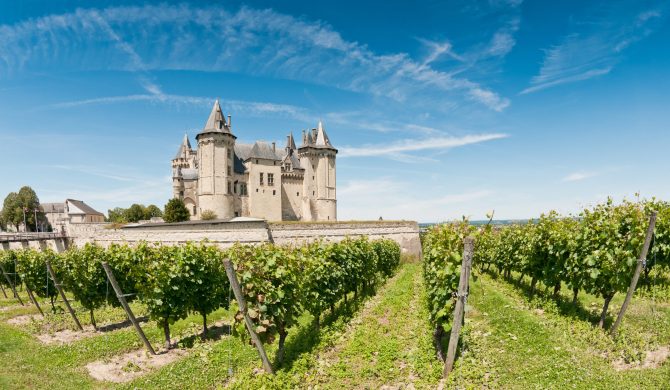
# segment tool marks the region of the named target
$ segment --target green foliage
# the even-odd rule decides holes
[[[21,279],[17,272],[16,274],[17,255],[15,251],[11,250],[7,251],[0,251],[0,264],[9,277],[11,283],[17,286],[21,284]],[[12,287],[5,276],[0,274],[0,284],[7,287]]]
[[[475,255],[480,267],[492,265],[501,273],[508,277],[512,271],[531,277],[531,285],[540,282],[558,292],[563,281],[577,294],[580,290],[603,297],[605,301],[601,318],[605,318],[607,306],[614,295],[627,291],[642,248],[646,233],[650,211],[657,210],[658,214],[655,236],[650,252],[655,262],[647,262],[646,269],[647,274],[652,266],[667,267],[670,244],[670,208],[667,203],[654,200],[635,202],[625,201],[617,205],[610,198],[604,203],[583,211],[578,218],[566,218],[553,211],[546,215],[542,215],[538,221],[522,225],[513,225],[494,231],[490,230],[480,237]]]
[[[217,216],[215,212],[211,210],[203,210],[201,214],[201,220],[213,220],[217,219]]]
[[[39,199],[33,189],[29,186],[25,186],[20,189],[18,193],[14,192],[8,194],[3,203],[3,208],[0,214],[0,226],[6,227],[7,225],[11,225],[18,230],[20,225],[24,222],[24,209],[25,211],[25,219],[27,231],[35,231],[37,216],[37,225],[42,226],[46,230],[47,222],[43,212],[39,210]]]
[[[86,244],[82,249],[70,250],[64,253],[60,268],[63,276],[61,281],[65,289],[71,292],[76,300],[80,302],[83,307],[91,311],[100,307],[105,303],[109,295],[108,293],[111,288],[107,284],[107,277],[100,263],[104,258],[104,250],[100,247],[90,244]],[[115,298],[113,291],[111,297]]]
[[[145,206],[138,204],[134,204],[124,211],[124,220],[130,223],[134,223],[139,221],[145,219]]]
[[[162,210],[157,206],[152,204],[144,208],[144,218],[142,219],[149,220],[154,217],[160,217],[164,216]]]
[[[455,294],[458,290],[458,286],[464,246],[463,240],[474,231],[466,220],[458,223],[433,226],[424,236],[423,245],[423,271],[427,302],[431,321],[437,329],[442,329],[443,325],[449,322],[455,302]]]
[[[121,207],[116,207],[116,208],[108,210],[108,215],[107,220],[108,222],[119,223],[125,223],[129,222],[126,219],[125,215],[126,209],[120,208]]]
[[[61,274],[57,271],[59,268],[59,258],[57,254],[50,249],[39,251],[31,249],[16,250],[17,262],[17,271],[21,279],[26,286],[31,289],[34,294],[40,297],[51,299],[53,308],[53,300],[57,295],[57,290],[51,277],[47,277],[48,274],[46,266],[46,261],[50,261],[58,279],[62,279]]]
[[[163,214],[164,221],[170,223],[188,221],[190,218],[190,214],[182,199],[174,198],[169,200],[165,207],[164,216]]]

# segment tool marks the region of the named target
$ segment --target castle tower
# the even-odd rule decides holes
[[[306,221],[337,221],[336,208],[336,167],[335,163],[337,151],[332,145],[320,120],[317,128],[303,133],[303,142],[297,153],[300,159],[300,164],[305,170],[303,185],[302,210],[302,219]]]
[[[185,134],[182,142],[175,157],[172,161],[173,194],[173,197],[182,199],[184,192],[184,185],[182,173],[182,169],[191,167],[193,151],[187,134]]]
[[[210,210],[214,212],[218,218],[234,218],[233,179],[234,148],[236,137],[232,134],[230,115],[226,123],[218,99],[214,104],[213,108],[203,130],[196,137],[198,144],[197,156],[199,173],[197,190],[198,204],[198,214],[194,217],[199,218],[203,211]]]

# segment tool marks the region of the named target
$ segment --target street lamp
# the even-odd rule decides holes
[[[35,224],[35,228],[37,233],[39,233],[37,217],[37,208],[34,209]]]
[[[24,227],[24,232],[27,232],[27,228],[26,215],[27,208],[25,207],[23,207]]]

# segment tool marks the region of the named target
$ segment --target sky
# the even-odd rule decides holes
[[[402,219],[432,222],[461,218],[482,219],[492,210],[499,219],[531,218],[553,209],[569,214],[607,198],[655,197],[670,200],[670,30],[668,1],[524,1],[520,0],[333,2],[222,1],[172,2],[24,0],[0,3],[0,120],[1,196],[29,184],[44,203],[79,198],[102,212],[136,203],[164,205],[171,196],[171,161],[185,133],[193,139],[204,125],[215,99],[220,99],[224,114],[232,114],[233,132],[244,144],[263,140],[284,145],[289,131],[299,140],[302,131],[322,121],[337,152],[338,219]]]

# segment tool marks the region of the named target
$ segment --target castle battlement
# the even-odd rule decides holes
[[[257,141],[253,144],[237,143],[232,130],[232,121],[230,115],[225,119],[217,99],[203,130],[196,136],[197,150],[192,149],[189,138],[186,134],[172,163],[173,197],[183,200],[194,219],[199,219],[205,210],[213,211],[219,218],[250,217],[261,218],[271,221],[333,221],[337,220],[336,181],[336,158],[337,150],[333,147],[321,121],[316,128],[302,133],[302,145],[297,148],[292,134],[287,135],[287,145],[282,149],[278,149],[275,143]]]

